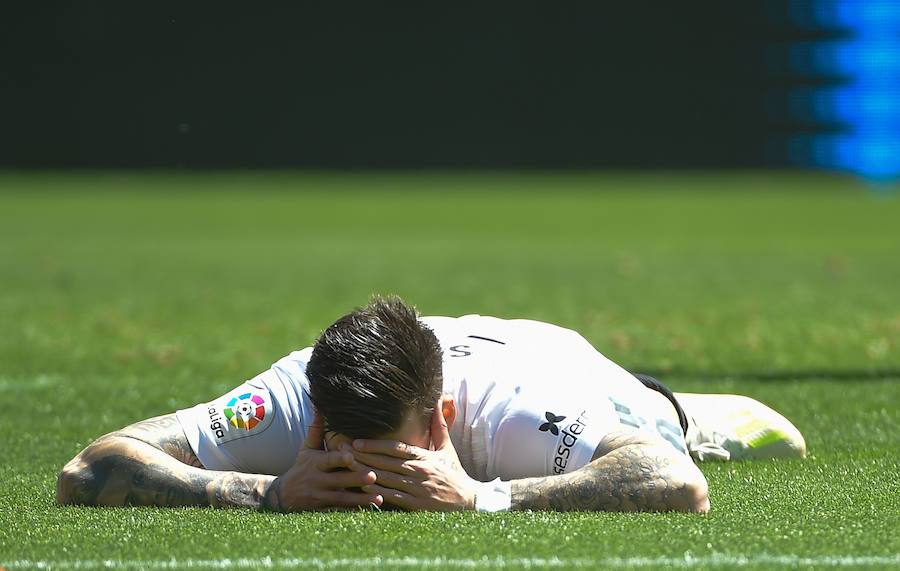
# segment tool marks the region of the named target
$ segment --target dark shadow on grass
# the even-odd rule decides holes
[[[675,377],[709,381],[735,380],[774,381],[809,380],[826,380],[859,381],[900,379],[900,369],[862,370],[829,370],[825,369],[783,370],[734,371],[722,372],[694,371],[683,369],[659,370],[639,368],[634,368],[635,371],[650,375],[662,379]]]

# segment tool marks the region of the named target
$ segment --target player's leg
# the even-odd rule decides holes
[[[674,393],[689,420],[686,439],[692,456],[700,461],[709,459],[732,460],[786,458],[803,458],[806,454],[806,446],[802,434],[788,419],[764,404],[749,397],[737,395],[718,394]]]

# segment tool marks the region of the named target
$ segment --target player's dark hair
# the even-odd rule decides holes
[[[323,418],[327,429],[355,438],[377,438],[398,430],[410,414],[418,414],[426,427],[442,391],[442,355],[436,335],[419,320],[416,310],[395,296],[374,296],[369,304],[342,317],[324,331],[317,341],[306,370],[310,385],[311,401]]]

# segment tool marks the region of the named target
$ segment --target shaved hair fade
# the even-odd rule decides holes
[[[419,320],[417,311],[398,296],[372,296],[369,304],[342,317],[326,329],[318,338],[306,370],[312,403],[324,419],[326,429],[354,438],[378,438],[398,430],[410,415],[418,415],[426,427],[442,391],[442,353],[437,338],[431,330]]]

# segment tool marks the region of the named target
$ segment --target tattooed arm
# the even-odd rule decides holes
[[[594,511],[682,511],[705,512],[709,509],[706,480],[689,456],[677,452],[669,443],[648,433],[631,430],[611,433],[601,440],[589,464],[569,474],[511,480],[511,510]],[[353,443],[354,455],[363,465],[370,466],[376,476],[375,483],[363,487],[364,491],[380,494],[386,503],[407,510],[471,510],[477,507],[478,483],[465,472],[451,440],[447,423],[439,402],[431,421],[431,448],[427,449],[394,440],[357,439]]]
[[[104,436],[90,445],[64,467],[57,482],[58,503],[109,506],[135,505],[240,507],[281,511],[294,511],[375,505],[380,505],[382,498],[345,490],[371,483],[375,476],[357,464],[349,452],[323,451],[321,425],[314,423],[293,467],[281,476],[205,470],[194,454],[174,414],[169,414],[140,422]]]
[[[530,478],[511,481],[512,510],[594,511],[668,511],[705,512],[709,510],[708,489],[706,479],[689,457],[676,451],[662,440],[641,432],[630,430],[608,434],[599,444],[591,463],[569,474],[538,478]]]
[[[190,505],[228,507],[261,507],[274,476],[250,475],[204,470],[190,447],[174,414],[169,414],[139,422],[104,436],[90,445],[64,467],[58,480],[57,498],[60,503],[112,506],[133,505],[184,506]]]

